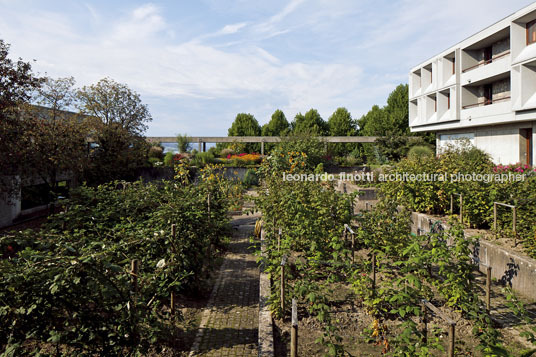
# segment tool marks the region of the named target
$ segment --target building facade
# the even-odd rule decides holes
[[[409,76],[409,125],[412,132],[432,131],[436,133],[438,151],[457,140],[465,137],[476,146],[489,153],[496,163],[505,164],[521,163],[532,165],[536,164],[534,157],[536,133],[536,2],[505,18],[411,69]]]

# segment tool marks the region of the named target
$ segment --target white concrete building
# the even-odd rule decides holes
[[[457,138],[466,137],[476,146],[488,152],[496,163],[507,164],[520,162],[536,166],[534,156],[536,133],[536,3],[533,3],[411,69],[409,76],[409,126],[413,132],[431,131],[436,133],[438,150]]]

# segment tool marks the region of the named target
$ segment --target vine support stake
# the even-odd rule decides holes
[[[450,323],[449,326],[449,334],[448,339],[449,343],[448,348],[448,356],[450,357],[454,357],[455,355],[455,323]]]
[[[351,243],[352,259],[352,264],[356,263],[355,262],[355,236],[353,232],[351,234]]]
[[[135,259],[131,261],[131,279],[132,289],[135,295],[137,293],[138,289],[138,282],[139,264],[139,260]]]
[[[424,344],[427,344],[427,335],[428,331],[427,324],[427,309],[424,302],[421,302],[421,308],[423,315],[422,320],[423,318],[423,330],[422,335],[423,333]]]
[[[281,227],[279,227],[278,234],[278,251],[282,250],[281,249],[281,241],[282,231]]]
[[[170,304],[171,316],[174,317],[175,315],[175,308],[176,298],[175,293],[172,289],[171,293]]]
[[[493,229],[496,237],[497,235],[497,202],[494,202],[493,205]]]
[[[292,326],[291,331],[291,344],[290,349],[291,349],[290,353],[291,357],[297,357],[298,351],[298,320],[297,307],[297,303],[296,299],[292,299],[292,313],[291,322]]]
[[[459,217],[460,223],[463,223],[463,194],[460,194],[460,210]]]
[[[283,256],[281,263],[281,272],[280,281],[281,279],[280,288],[281,286],[280,295],[280,300],[282,315],[283,320],[285,316],[285,267],[287,259],[287,257]]]
[[[492,267],[490,266],[488,266],[486,270],[486,302],[487,310],[488,314],[490,314],[491,308],[491,279]]]
[[[516,230],[517,213],[516,206],[514,206],[512,207],[513,211],[513,227],[514,243],[515,248],[517,245],[517,228]]]
[[[375,253],[373,253],[372,258],[372,286],[373,296],[375,296],[376,284],[376,257]]]

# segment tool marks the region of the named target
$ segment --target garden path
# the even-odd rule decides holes
[[[258,348],[258,311],[259,289],[259,272],[254,254],[254,246],[250,241],[254,228],[255,222],[261,214],[244,215],[234,216],[232,221],[233,233],[229,246],[208,303],[203,313],[201,323],[189,356],[256,356]]]

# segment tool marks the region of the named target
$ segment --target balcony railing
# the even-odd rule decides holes
[[[510,50],[508,50],[501,54],[491,58],[491,59],[483,61],[481,61],[475,65],[470,67],[463,70],[462,73],[464,73],[482,66],[489,64],[498,59],[508,55],[510,54]]]
[[[497,102],[498,102],[511,99],[510,95],[506,97],[504,97],[492,100],[490,99],[480,102],[473,104],[462,106],[462,109],[470,109],[468,108],[483,106],[493,104]]]

